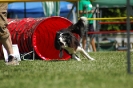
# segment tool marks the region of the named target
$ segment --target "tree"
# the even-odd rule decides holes
[[[118,17],[125,17],[126,15],[126,8],[104,8],[100,9],[102,10],[102,17],[105,18]],[[113,31],[111,30],[117,30],[117,31],[121,30],[125,30],[126,28],[126,24],[108,24],[104,25],[101,25],[101,29],[99,30],[103,31],[107,30],[111,31],[109,30]],[[115,22],[113,21],[118,22],[122,22],[127,20],[106,20],[102,22]]]

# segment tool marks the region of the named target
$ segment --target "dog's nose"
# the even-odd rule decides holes
[[[61,41],[62,41],[62,38],[60,36],[58,40]]]

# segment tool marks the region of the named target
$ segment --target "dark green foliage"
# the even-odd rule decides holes
[[[104,8],[100,9],[102,10],[102,18],[106,18],[117,17],[126,17],[126,7],[122,7],[124,8]],[[104,25],[101,25],[101,29],[99,30],[104,31],[108,31],[106,30],[111,31],[118,30],[116,31],[122,30],[126,30],[126,24],[108,24]],[[101,22],[122,22],[126,21],[126,19],[124,20],[104,20]]]

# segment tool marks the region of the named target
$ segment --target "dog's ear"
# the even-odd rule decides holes
[[[71,36],[69,32],[65,33],[65,34],[67,37],[68,38]]]
[[[60,32],[57,32],[55,37],[54,44],[54,45],[57,50],[61,50],[61,47],[59,42],[59,38]]]

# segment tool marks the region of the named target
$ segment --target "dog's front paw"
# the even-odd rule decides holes
[[[75,57],[75,60],[80,61],[81,61],[81,59],[77,57]]]
[[[93,58],[91,58],[91,60],[96,60]]]
[[[81,59],[77,59],[77,61],[81,61]]]

